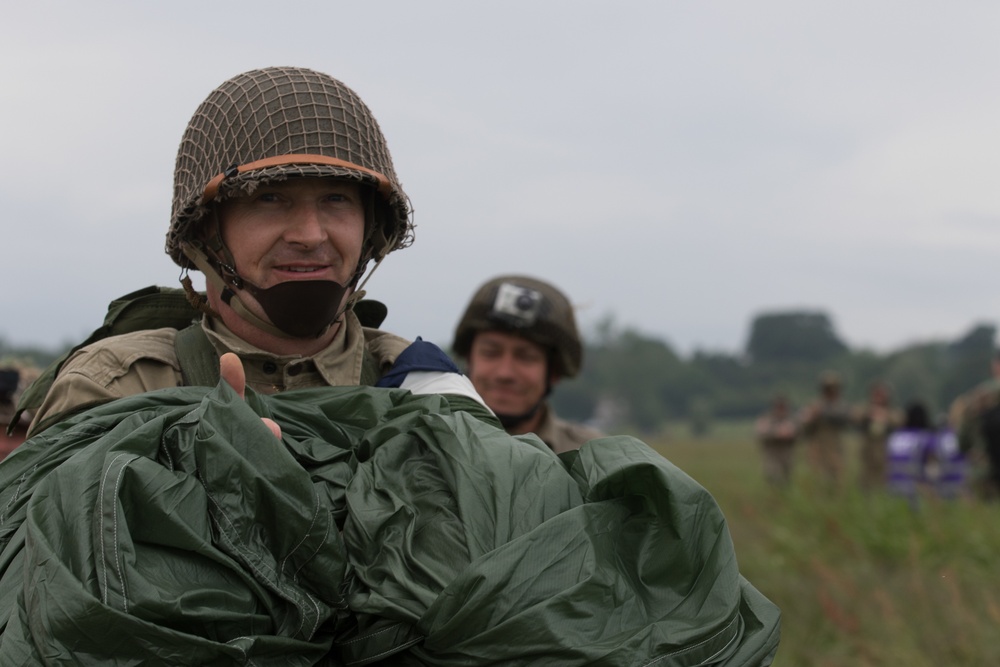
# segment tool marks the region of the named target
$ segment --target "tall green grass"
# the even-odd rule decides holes
[[[782,641],[774,664],[780,667],[873,667],[877,666],[940,667],[1000,667],[1000,504],[987,504],[967,499],[946,501],[924,496],[915,508],[904,500],[881,493],[862,494],[857,487],[855,470],[851,466],[843,490],[831,491],[818,483],[801,456],[792,486],[784,490],[771,489],[763,483],[760,454],[746,425],[718,430],[717,434],[701,440],[680,436],[650,441],[655,448],[711,491],[728,519],[742,573],[782,610]],[[854,443],[849,443],[849,460],[856,461]]]

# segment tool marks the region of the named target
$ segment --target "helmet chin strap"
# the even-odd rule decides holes
[[[514,415],[496,412],[494,413],[504,429],[507,430],[517,427],[531,420],[538,412],[544,402],[544,398],[526,412],[520,414]]]
[[[535,417],[546,401],[551,394],[553,387],[551,382],[547,380],[545,392],[536,404],[523,413],[517,414],[501,413],[494,411],[494,413],[504,429],[509,430],[512,428],[518,427],[528,422]]]
[[[349,297],[341,308],[340,304],[349,288],[334,281],[325,280],[307,281],[286,281],[267,288],[262,288],[247,281],[237,274],[234,268],[212,260],[199,245],[185,241],[181,243],[182,251],[220,292],[222,300],[242,318],[262,330],[283,339],[314,339],[323,335],[364,293],[360,288]],[[259,303],[269,321],[262,319],[247,308],[240,298],[239,291],[247,291]]]

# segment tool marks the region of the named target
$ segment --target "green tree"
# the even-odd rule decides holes
[[[947,368],[942,379],[938,399],[941,405],[948,405],[957,396],[990,377],[991,371],[991,363],[995,350],[996,327],[989,324],[978,324],[961,338],[948,345],[945,351]]]
[[[587,345],[583,373],[571,384],[560,387],[555,398],[566,402],[557,404],[557,409],[581,421],[591,417],[597,404],[617,406],[623,423],[606,425],[611,429],[630,427],[652,433],[669,424],[752,417],[764,410],[775,393],[783,393],[799,406],[816,396],[818,375],[826,367],[838,371],[844,379],[845,398],[851,402],[865,400],[869,386],[876,380],[888,381],[893,389],[897,405],[920,399],[935,411],[945,410],[955,396],[987,377],[995,344],[995,326],[981,323],[956,340],[925,342],[886,353],[849,349],[837,335],[829,317],[818,310],[760,314],[752,321],[750,338],[743,354],[696,351],[688,358],[681,358],[666,341],[630,329],[617,327],[610,316],[604,319]]]
[[[912,346],[891,355],[886,367],[885,378],[893,389],[894,397],[898,404],[903,405],[913,401],[919,401],[933,411],[939,410],[941,406],[937,400],[938,390],[941,374],[942,349],[940,345],[927,344]]]
[[[554,407],[559,415],[574,421],[587,421],[594,415],[599,397],[599,387],[592,382],[587,382],[585,378],[563,379],[553,392],[551,400]]]
[[[688,413],[690,424],[690,429],[693,436],[699,438],[707,436],[711,430],[713,416],[711,403],[703,397],[695,397],[691,402],[688,409]]]
[[[810,361],[822,362],[849,350],[837,335],[830,319],[825,313],[817,311],[790,311],[756,315],[752,323],[750,335],[746,347],[746,354],[754,363]]]
[[[43,368],[51,363],[71,347],[71,344],[65,344],[60,348],[48,349],[37,346],[22,346],[9,344],[4,338],[0,337],[0,363],[18,362]]]
[[[643,334],[633,329],[619,330],[609,316],[598,325],[596,344],[588,345],[581,381],[595,384],[598,388],[597,395],[606,397],[624,409],[623,419],[632,427],[646,433],[654,433],[661,429],[669,418],[683,415],[688,398],[675,388],[679,378],[684,374],[685,364],[666,342]],[[674,396],[680,396],[681,405],[672,405]]]

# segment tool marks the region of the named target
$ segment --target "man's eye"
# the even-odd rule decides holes
[[[543,360],[544,356],[533,351],[520,351],[517,355],[518,359],[523,362],[528,363],[537,363]]]
[[[267,203],[274,202],[278,201],[279,197],[276,193],[266,192],[257,194],[256,201]]]

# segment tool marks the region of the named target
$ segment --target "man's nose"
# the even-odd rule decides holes
[[[503,354],[498,359],[495,367],[497,376],[499,377],[508,378],[515,376],[515,364],[513,355],[509,354]]]
[[[290,212],[290,218],[285,229],[283,236],[286,242],[311,247],[319,244],[324,240],[325,234],[322,223],[321,213],[315,205],[302,204],[294,207]]]

